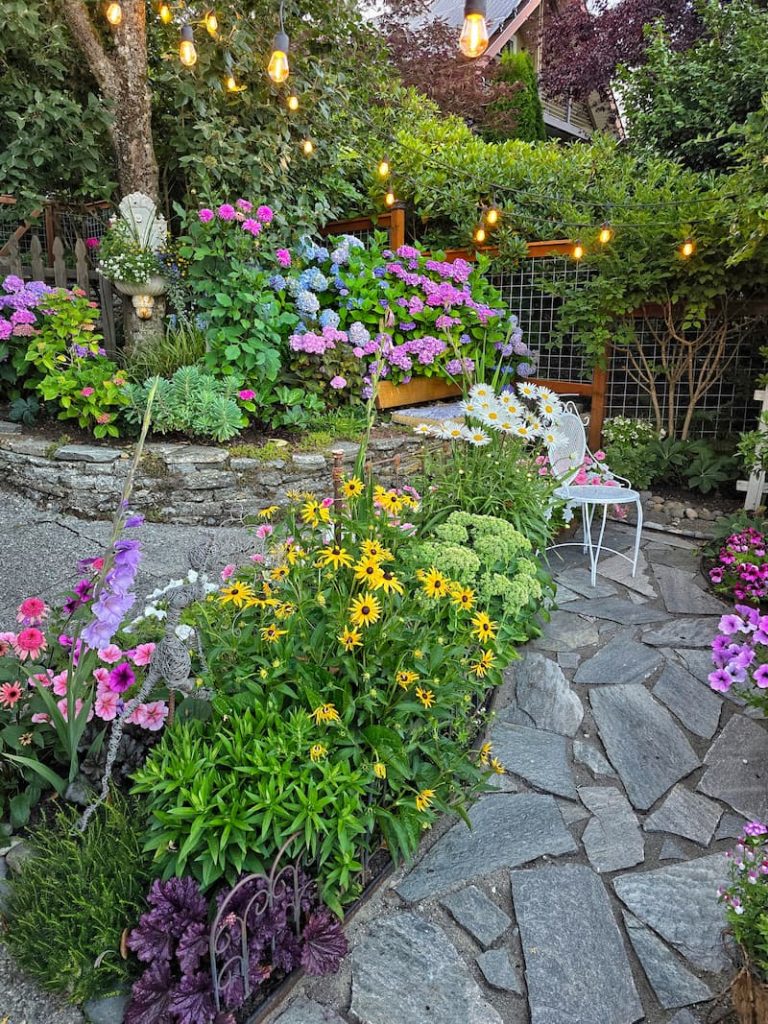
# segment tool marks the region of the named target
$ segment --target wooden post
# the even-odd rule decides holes
[[[64,255],[64,246],[61,238],[55,237],[52,248],[53,256],[53,267],[54,283],[56,287],[63,288],[67,288],[67,270]]]
[[[36,233],[32,238],[30,244],[30,263],[32,279],[38,281],[44,281],[45,277],[45,267],[42,255],[42,246],[38,235]]]
[[[53,205],[48,202],[44,207],[43,213],[44,217],[44,231],[47,255],[48,265],[53,267],[54,259],[54,240],[56,236],[55,221]]]
[[[117,354],[116,336],[112,285],[110,281],[100,274],[98,279],[99,301],[101,313],[101,328],[104,340],[104,347],[108,357],[114,359]]]
[[[608,373],[606,368],[598,367],[593,370],[593,376],[591,400],[591,409],[589,422],[588,441],[589,448],[593,452],[600,448],[603,424],[605,416],[605,402],[607,389]],[[606,365],[609,357],[606,353]]]
[[[404,206],[396,206],[391,210],[390,217],[390,227],[389,229],[390,247],[393,251],[405,244],[405,210]]]
[[[84,242],[81,238],[77,238],[75,246],[76,266],[76,276],[77,286],[82,290],[90,297],[90,275],[88,263],[87,250]]]
[[[9,273],[21,277],[22,275],[22,267],[18,241],[16,237],[12,236],[4,249],[8,267]]]

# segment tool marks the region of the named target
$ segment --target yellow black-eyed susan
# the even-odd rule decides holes
[[[244,607],[253,597],[253,591],[250,585],[236,580],[235,582],[224,587],[219,591],[219,599],[222,604],[232,603],[239,608]]]
[[[364,491],[364,485],[362,480],[355,476],[351,476],[342,482],[342,493],[345,498],[350,499],[360,497]]]
[[[340,722],[340,717],[338,711],[333,703],[326,703],[316,707],[311,716],[315,719],[317,724],[331,724]]]
[[[352,600],[350,607],[350,620],[354,626],[359,627],[369,626],[377,621],[381,615],[381,606],[377,598],[369,592],[366,592]]]
[[[331,545],[320,549],[318,553],[318,558],[317,565],[322,568],[331,566],[335,569],[342,567],[351,567],[354,561],[353,556],[342,547],[338,545]]]
[[[478,612],[471,620],[474,627],[472,634],[482,643],[487,643],[495,638],[498,624],[492,621],[485,612]]]
[[[416,810],[421,813],[428,809],[431,805],[436,792],[431,789],[425,788],[418,793],[415,799]]]
[[[357,647],[362,646],[362,634],[358,631],[345,627],[343,631],[337,638],[340,644],[349,652]]]
[[[434,567],[431,567],[422,574],[422,585],[425,592],[430,598],[439,599],[449,594],[449,581],[447,577]]]

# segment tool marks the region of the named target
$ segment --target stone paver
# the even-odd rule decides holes
[[[638,560],[636,575],[632,577],[632,564],[625,559],[617,555],[600,560],[599,567],[600,576],[621,584],[631,592],[635,592],[652,599],[658,596],[648,573],[648,561],[641,550]],[[590,596],[588,593],[583,596]]]
[[[533,794],[500,794],[482,797],[469,812],[472,829],[460,821],[438,841],[395,888],[404,899],[411,902],[442,894],[503,867],[516,867],[543,856],[574,852],[577,848],[565,825],[555,800],[549,796]]]
[[[562,585],[572,592],[583,598],[600,598],[613,596],[618,593],[618,588],[599,576],[596,581],[596,587],[592,587],[589,569],[579,568],[570,568],[555,573],[558,585]]]
[[[679,861],[687,859],[687,855],[679,842],[669,838],[665,838],[662,844],[659,854],[659,861]]]
[[[448,1024],[504,1024],[501,1016],[484,997],[483,992],[443,930],[414,912],[403,912],[374,922],[352,951],[352,1012],[368,1024],[433,1024],[438,1021]]]
[[[444,898],[441,903],[451,914],[455,920],[485,948],[490,947],[511,926],[511,919],[476,886],[471,885]]]
[[[744,816],[763,820],[768,814],[768,730],[762,725],[736,713],[729,721],[706,755],[705,762],[707,769],[698,786],[701,792],[724,801]]]
[[[555,611],[546,625],[542,635],[530,644],[533,648],[558,653],[596,645],[599,638],[596,626],[577,615],[566,611]]]
[[[617,771],[634,806],[646,810],[675,783],[692,772],[700,763],[686,736],[675,723],[668,711],[655,701],[645,687],[637,684],[593,688],[590,693],[590,701],[601,738],[609,759]]]
[[[581,787],[578,792],[582,802],[594,815],[587,825],[582,835],[582,842],[592,867],[600,873],[616,871],[632,867],[644,861],[644,841],[630,803],[620,791],[613,786],[597,787]]]
[[[643,642],[657,647],[686,648],[709,648],[716,629],[716,622],[712,617],[706,616],[674,618],[660,626],[646,630],[642,636]]]
[[[666,705],[691,732],[700,737],[708,739],[714,735],[719,723],[722,707],[722,700],[707,686],[703,686],[700,680],[680,666],[668,662],[653,689],[653,694]]]
[[[722,601],[700,588],[699,582],[702,578],[699,573],[686,571],[682,569],[658,564],[654,567],[654,572],[662,599],[667,610],[672,613],[697,615],[701,614],[722,615],[726,609]]]
[[[621,937],[601,880],[593,871],[581,864],[512,871],[513,900],[521,936],[532,1024],[632,1024],[644,1016]]]
[[[521,777],[537,788],[567,798],[575,799],[576,793],[565,737],[522,725],[510,724],[500,720],[492,729],[490,735],[495,754],[508,771]]]
[[[580,740],[574,740],[573,747],[574,760],[578,763],[583,764],[587,767],[593,776],[616,777],[616,773],[604,756],[590,743]]]
[[[692,792],[684,786],[680,784],[673,788],[661,806],[646,819],[644,826],[646,831],[669,832],[691,840],[702,846],[708,846],[722,815],[722,807],[713,801]]]
[[[657,651],[634,640],[631,634],[622,631],[611,639],[592,657],[582,662],[574,676],[574,683],[593,686],[617,684],[641,683],[650,678],[663,662],[663,656]]]
[[[662,1006],[666,1009],[676,1008],[709,1000],[713,997],[713,993],[706,984],[681,963],[673,952],[652,932],[629,914],[624,913],[624,923],[631,942],[639,958],[646,976]]]
[[[519,973],[510,960],[508,952],[503,949],[489,950],[477,957],[477,962],[487,982],[494,988],[519,995],[524,994]]]
[[[276,1019],[275,1024],[344,1024],[343,1020],[331,1009],[323,1006],[307,998],[302,994]]]
[[[627,626],[659,622],[668,619],[666,610],[653,607],[647,604],[637,604],[627,599],[621,599],[616,596],[602,599],[585,599],[569,604],[569,612],[581,614],[612,621]]]
[[[572,690],[561,668],[553,661],[535,652],[528,652],[521,661],[516,663],[512,670],[518,707],[527,714],[537,728],[569,736],[574,736],[583,718],[584,710],[580,699]]]

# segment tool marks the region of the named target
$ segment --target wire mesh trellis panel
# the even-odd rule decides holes
[[[579,351],[567,335],[561,344],[555,345],[553,341],[563,299],[549,293],[544,282],[567,282],[575,285],[588,272],[577,262],[560,254],[524,259],[517,265],[506,267],[494,266],[489,276],[491,283],[497,287],[510,311],[518,316],[524,339],[531,350],[537,354],[536,376],[555,381],[591,381],[593,371],[583,353]]]
[[[737,349],[737,354],[724,373],[698,403],[690,433],[691,437],[721,437],[754,428],[760,411],[753,399],[756,378],[765,371],[765,363],[759,352],[761,340],[757,331],[744,324],[744,330],[737,335],[734,343]],[[616,347],[610,357],[606,403],[606,418],[621,416],[640,419],[653,419],[649,396],[632,378],[633,371],[626,348]],[[658,346],[644,317],[637,317],[635,324],[636,337],[650,363],[659,359]],[[678,423],[683,419],[686,407],[686,391],[684,386],[676,394],[675,409]],[[661,381],[657,385],[664,409],[667,401],[666,389]],[[663,329],[663,322],[653,320],[651,326],[659,331]]]

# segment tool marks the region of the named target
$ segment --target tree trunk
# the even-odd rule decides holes
[[[145,0],[122,0],[122,22],[116,29],[109,29],[104,19],[102,23],[94,23],[84,0],[60,0],[62,12],[75,42],[82,53],[105,99],[111,104],[113,116],[110,132],[114,151],[120,195],[138,191],[144,192],[157,201],[159,197],[159,176],[152,135],[151,94],[148,77],[148,69]],[[104,42],[107,32],[111,33],[114,46],[108,47]],[[101,4],[93,7],[96,18],[101,18]]]

